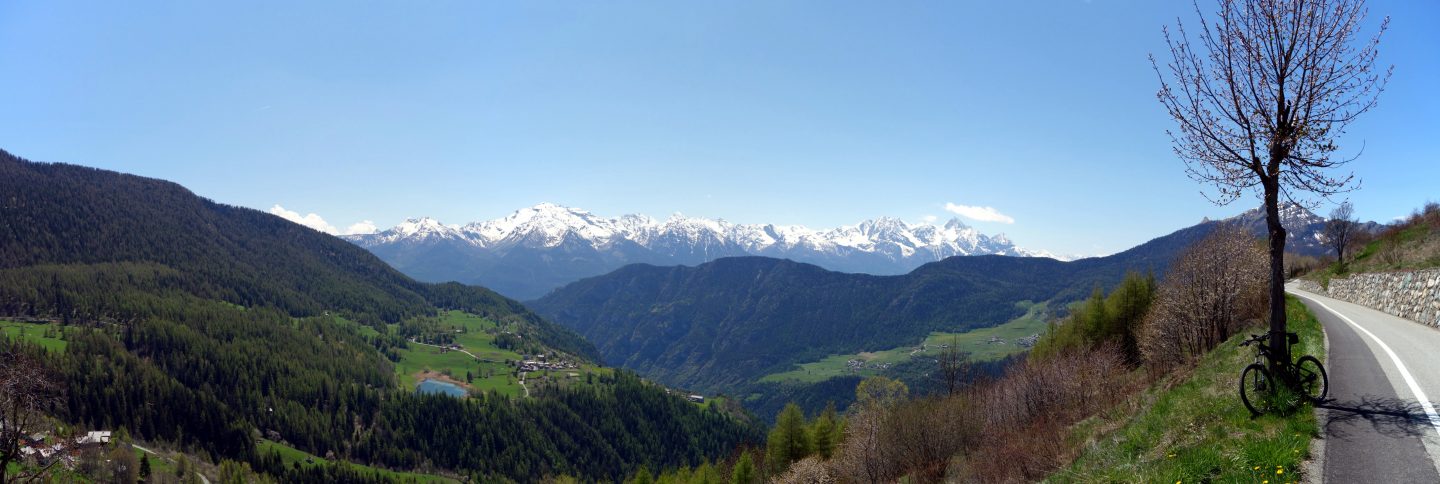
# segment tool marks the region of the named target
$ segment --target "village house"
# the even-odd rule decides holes
[[[76,444],[83,447],[86,446],[94,446],[108,444],[111,440],[112,431],[91,431],[76,440]]]

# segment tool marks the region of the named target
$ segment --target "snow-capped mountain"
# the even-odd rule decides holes
[[[1333,249],[1328,245],[1324,234],[1327,218],[1315,214],[1300,204],[1292,203],[1282,203],[1279,208],[1281,223],[1287,231],[1286,252],[1314,256],[1322,256],[1333,255]],[[1225,222],[1237,223],[1246,228],[1257,237],[1267,237],[1268,227],[1263,207],[1258,207],[1224,220]],[[1373,233],[1383,229],[1383,225],[1373,222],[1367,222],[1359,224],[1360,231]]]
[[[453,280],[484,285],[512,297],[531,299],[569,282],[605,273],[627,264],[640,262],[661,265],[698,264],[722,257],[752,255],[786,258],[818,265],[832,270],[876,274],[903,274],[925,263],[959,255],[1054,256],[1019,248],[1003,235],[988,236],[954,218],[943,225],[913,224],[887,217],[827,230],[772,224],[736,224],[720,220],[674,215],[662,221],[638,214],[609,219],[580,209],[545,203],[516,211],[505,218],[452,226],[429,218],[410,219],[390,229],[373,234],[345,236],[347,240],[368,249],[401,270],[421,280]]]

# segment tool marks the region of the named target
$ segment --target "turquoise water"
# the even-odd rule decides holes
[[[418,384],[416,391],[423,394],[445,394],[456,397],[464,397],[468,395],[466,390],[454,384],[432,379],[426,379]]]

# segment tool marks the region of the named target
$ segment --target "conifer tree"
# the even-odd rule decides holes
[[[767,438],[767,463],[772,474],[780,472],[791,463],[802,459],[810,454],[811,448],[810,436],[806,427],[803,412],[798,405],[792,402],[786,405],[777,418],[777,423]]]
[[[837,417],[834,403],[830,402],[824,410],[814,421],[811,426],[811,433],[814,451],[825,459],[829,459],[839,439],[836,422]]]
[[[753,484],[758,482],[758,478],[755,466],[752,458],[750,452],[743,452],[731,473],[731,484]]]

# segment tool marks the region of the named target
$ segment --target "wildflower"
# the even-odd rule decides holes
[[[1284,472],[1283,468],[1278,468],[1276,472],[1277,475],[1281,475],[1285,473]]]
[[[1257,466],[1254,466],[1252,470],[1257,470],[1261,467]]]

